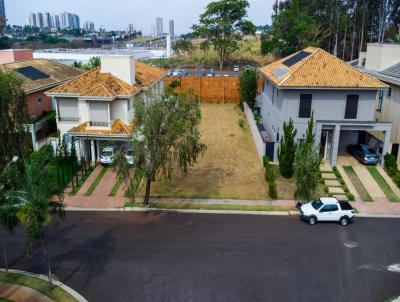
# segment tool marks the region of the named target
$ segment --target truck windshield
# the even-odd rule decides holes
[[[311,203],[314,209],[317,210],[324,204],[319,200],[316,200]]]

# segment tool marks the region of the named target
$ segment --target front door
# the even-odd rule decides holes
[[[322,130],[321,134],[320,153],[321,157],[325,160],[330,160],[331,158],[332,138],[332,131],[326,130]]]

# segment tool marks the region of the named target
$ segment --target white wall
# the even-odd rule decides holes
[[[366,58],[365,67],[367,69],[373,69],[371,70],[381,71],[391,66],[400,62],[400,44],[386,44],[372,43],[368,43],[367,46]]]
[[[266,145],[263,140],[259,132],[256,124],[254,118],[253,113],[249,107],[246,103],[243,103],[244,107],[244,111],[250,128],[254,143],[256,147],[260,160],[262,161],[262,159],[265,154],[266,149]]]
[[[111,120],[113,120],[120,119],[125,122],[129,122],[128,115],[128,100],[126,99],[121,99],[119,100],[114,100],[114,101],[110,103],[110,108]]]

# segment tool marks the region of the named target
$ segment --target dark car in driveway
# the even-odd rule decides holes
[[[361,163],[369,165],[376,165],[379,161],[380,158],[376,151],[369,146],[364,144],[356,144],[354,145],[350,145],[348,148],[348,152],[352,155]]]

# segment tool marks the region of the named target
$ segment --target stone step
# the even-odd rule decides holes
[[[324,165],[320,167],[320,171],[321,173],[328,172],[332,172],[332,167],[328,165]]]
[[[328,173],[322,173],[322,178],[325,180],[337,180],[337,178],[335,174],[331,172],[326,172]]]
[[[341,183],[340,185],[339,181],[335,180],[327,179],[325,181],[325,185],[329,187],[341,187]]]
[[[341,195],[345,195],[345,194],[344,190],[340,187],[328,187],[329,191],[329,193]]]

